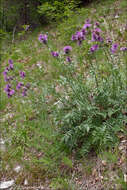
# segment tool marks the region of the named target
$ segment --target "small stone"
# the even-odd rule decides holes
[[[41,189],[44,190],[45,190],[44,186],[40,186]]]
[[[117,14],[115,17],[116,19],[120,17],[118,16]]]
[[[10,187],[14,185],[14,180],[9,180],[11,181],[5,181],[0,183],[0,188],[1,190],[10,188]]]
[[[5,141],[2,139],[0,139],[0,147],[1,151],[5,151],[6,149],[5,145]]]
[[[102,165],[105,166],[106,166],[106,161],[104,160],[102,160]]]
[[[124,174],[124,182],[127,183],[127,174]]]
[[[28,185],[28,180],[26,179],[25,178],[24,185]]]
[[[14,171],[18,173],[19,171],[20,173],[21,167],[22,166],[18,166],[14,168]]]
[[[119,151],[123,150],[124,147],[121,145],[121,147],[120,145],[118,149],[121,150]]]
[[[105,178],[102,176],[100,176],[101,180],[103,180]]]
[[[95,179],[96,182],[100,180],[99,179],[97,176]]]

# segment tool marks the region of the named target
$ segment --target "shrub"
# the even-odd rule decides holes
[[[67,17],[71,14],[69,13],[76,8],[77,8],[81,1],[79,0],[62,0],[64,1],[57,0],[53,1],[51,0],[49,1],[42,1],[42,4],[38,7],[38,11],[40,15],[42,15],[46,17],[47,21],[59,20]]]

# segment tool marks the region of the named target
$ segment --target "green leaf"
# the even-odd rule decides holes
[[[73,166],[72,159],[71,161],[68,157],[64,157],[63,159],[63,163],[69,167],[72,168]]]

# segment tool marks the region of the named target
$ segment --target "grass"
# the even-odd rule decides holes
[[[1,115],[0,119],[1,123],[1,139],[4,139],[6,147],[6,151],[1,150],[1,179],[15,179],[17,187],[23,184],[25,179],[27,179],[30,186],[41,184],[41,185],[45,185],[45,189],[50,186],[52,190],[59,189],[63,190],[68,189],[80,189],[83,182],[79,176],[80,173],[82,177],[85,174],[91,175],[94,166],[89,162],[82,163],[86,149],[81,149],[81,141],[72,149],[70,154],[70,149],[61,142],[61,137],[63,137],[59,128],[61,119],[68,126],[64,128],[66,133],[73,118],[80,118],[80,111],[78,112],[74,111],[74,116],[68,116],[69,122],[62,119],[66,117],[66,108],[68,108],[67,113],[71,114],[70,110],[73,111],[72,106],[72,101],[67,101],[64,95],[70,96],[73,101],[79,100],[72,91],[68,93],[68,89],[66,85],[72,85],[72,83],[62,85],[64,81],[60,80],[62,76],[68,79],[68,69],[61,65],[57,60],[53,58],[48,50],[37,41],[39,32],[48,32],[49,38],[49,44],[53,50],[62,50],[65,45],[70,45],[73,47],[73,51],[72,55],[77,63],[75,71],[84,75],[86,80],[86,84],[77,82],[73,77],[75,84],[78,84],[77,91],[81,96],[79,87],[83,85],[89,89],[94,88],[95,84],[95,80],[93,71],[85,59],[89,45],[84,43],[81,48],[74,43],[70,40],[71,36],[76,32],[76,30],[81,28],[85,19],[89,18],[94,21],[99,20],[101,23],[103,34],[108,37],[110,33],[114,42],[117,41],[124,47],[127,35],[127,31],[121,32],[125,26],[126,18],[126,1],[109,1],[94,3],[87,7],[80,9],[78,14],[70,15],[70,18],[61,24],[56,28],[52,26],[44,28],[29,35],[21,41],[16,39],[14,44],[9,44],[9,47],[3,45],[2,67],[1,72],[3,72],[9,58],[13,59],[16,73],[20,70],[25,70],[26,74],[24,81],[30,83],[31,85],[28,96],[23,98],[18,94],[10,99],[8,99],[3,91],[5,83],[2,77],[1,82],[1,98],[0,105]],[[97,140],[97,145],[102,142],[101,151],[105,151],[101,159],[104,157],[110,162],[115,164],[117,161],[117,150],[112,156],[112,152],[105,150],[104,141],[106,131],[95,131],[94,132],[95,137],[98,132],[102,135],[102,139]],[[97,77],[101,76],[105,77],[110,69],[106,58],[101,50],[97,53],[97,60],[100,72]],[[123,179],[122,171],[118,169],[118,179],[113,181],[112,183],[122,184],[123,190],[125,185]],[[115,122],[117,116],[116,115],[114,121],[116,128],[115,134],[119,133],[119,127],[122,134],[125,135],[125,127],[120,123],[118,127]],[[123,83],[126,83],[125,70],[125,65],[121,64],[119,68],[122,74]],[[62,98],[65,103],[64,109],[58,109],[59,102]],[[17,165],[21,165],[21,171],[17,175],[14,169]],[[108,115],[112,120],[113,110],[106,108],[106,115],[108,109]],[[120,56],[120,61],[126,64],[127,56]],[[94,117],[94,110],[90,108],[88,116],[93,119],[91,115]],[[106,177],[110,178],[107,172],[112,168],[108,167],[105,172]],[[97,149],[93,146],[87,151],[97,151]],[[67,146],[71,142],[69,138],[65,140],[65,135],[64,137],[65,142],[67,142]],[[81,168],[85,169],[81,172],[79,169],[79,163],[81,163]],[[106,118],[105,113],[104,112],[100,117]],[[83,101],[79,106],[85,105]],[[120,114],[118,120],[118,122],[122,117]],[[97,117],[95,122],[99,122]],[[118,13],[119,17],[115,18]],[[122,120],[126,120],[125,116]],[[82,185],[82,189],[86,187]],[[89,74],[91,70],[92,75]],[[111,150],[111,145],[109,147]]]

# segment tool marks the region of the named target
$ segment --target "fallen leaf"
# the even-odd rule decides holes
[[[97,176],[97,172],[96,169],[93,169],[92,174],[94,177]]]

